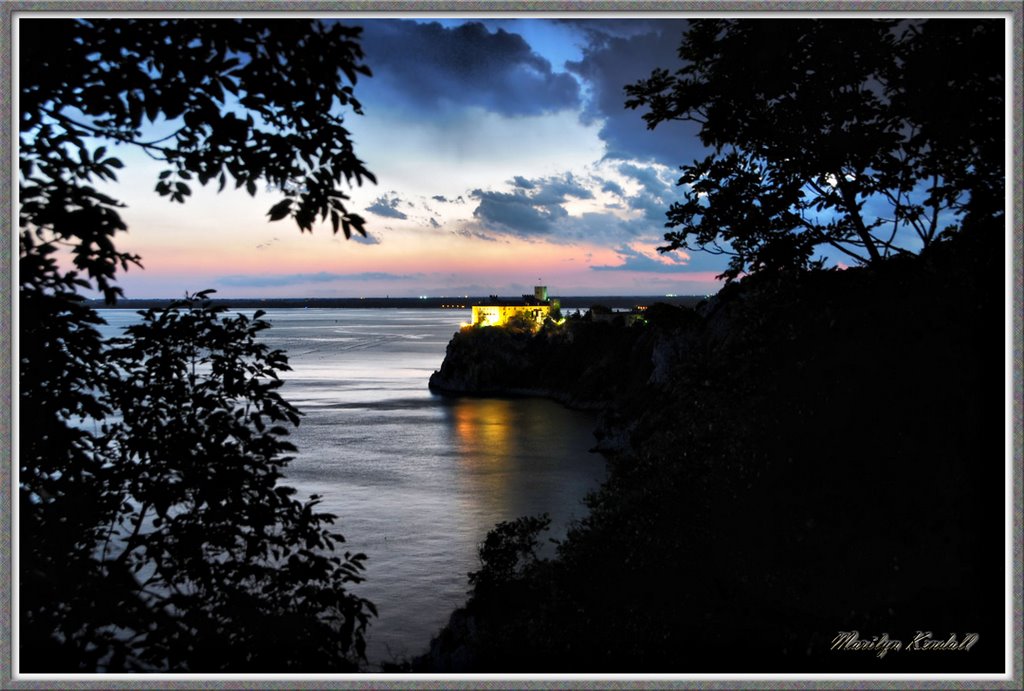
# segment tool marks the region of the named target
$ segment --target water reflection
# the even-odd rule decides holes
[[[466,595],[466,573],[479,568],[476,549],[494,523],[548,511],[552,517],[552,536],[562,535],[568,519],[585,515],[580,499],[604,478],[604,459],[586,451],[593,446],[594,417],[539,399],[449,399],[431,395],[426,386],[430,373],[440,365],[453,330],[447,315],[431,310],[316,310],[272,309],[268,314],[275,327],[260,336],[269,347],[287,350],[293,370],[287,373],[283,394],[307,414],[290,439],[299,448],[286,479],[303,497],[315,493],[325,497],[319,509],[339,516],[336,528],[348,538],[342,549],[369,554],[367,580],[352,590],[378,604],[380,615],[371,626],[367,651],[371,663],[420,654]],[[139,317],[132,311],[104,311],[112,335]]]
[[[484,525],[546,511],[552,516],[554,536],[562,536],[567,521],[584,515],[581,498],[595,487],[603,469],[602,457],[585,453],[594,444],[586,414],[568,410],[550,401],[539,399],[464,398],[446,401],[447,420],[451,426],[458,465],[457,479],[463,512],[476,518]],[[591,463],[593,473],[583,469]]]

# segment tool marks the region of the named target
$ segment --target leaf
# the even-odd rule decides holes
[[[289,215],[292,203],[292,199],[285,199],[274,205],[267,214],[270,221],[275,221],[280,220]]]

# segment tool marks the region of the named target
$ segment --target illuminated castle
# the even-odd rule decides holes
[[[552,310],[559,308],[559,301],[555,299],[549,299],[546,286],[535,286],[533,295],[523,295],[521,300],[515,301],[506,301],[492,295],[488,304],[482,305],[473,305],[472,310],[472,324],[483,326],[502,326],[508,323],[513,317],[522,316],[531,319],[540,324],[547,318]]]

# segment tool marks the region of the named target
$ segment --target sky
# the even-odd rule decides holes
[[[723,258],[700,253],[657,253],[665,231],[665,211],[678,196],[678,167],[703,155],[693,125],[673,122],[648,131],[639,110],[625,110],[623,86],[648,76],[656,66],[675,67],[684,19],[583,18],[571,19],[509,18],[408,19],[374,17],[340,21],[364,27],[362,44],[373,78],[360,78],[354,90],[365,114],[345,117],[357,152],[379,182],[351,189],[350,209],[366,217],[369,237],[347,240],[325,224],[302,234],[290,219],[271,223],[265,214],[281,195],[261,189],[254,198],[240,190],[196,189],[184,205],[169,202],[153,192],[161,165],[122,145],[115,154],[127,164],[111,193],[128,205],[122,214],[130,229],[117,246],[142,256],[144,270],[132,269],[120,277],[127,298],[172,297],[212,287],[222,297],[321,297],[518,295],[544,283],[552,295],[665,294],[707,294],[718,290]]]

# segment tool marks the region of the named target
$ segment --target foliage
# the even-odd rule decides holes
[[[1002,20],[694,20],[678,49],[683,66],[674,72],[658,68],[649,77],[626,87],[628,108],[648,107],[643,117],[650,129],[671,120],[698,122],[701,142],[714,153],[682,167],[683,200],[668,209],[664,251],[701,250],[731,257],[724,275],[730,281],[748,272],[824,266],[823,247],[852,263],[868,263],[930,245],[967,218],[1000,213],[1003,198],[1004,28]]]
[[[521,578],[537,560],[537,536],[550,527],[550,518],[546,513],[535,516],[524,516],[511,521],[499,522],[487,535],[479,550],[481,569],[469,575],[469,581],[480,591],[510,583]]]
[[[643,312],[643,318],[650,324],[666,329],[675,329],[684,327],[696,321],[697,317],[693,310],[683,307],[679,307],[656,301]]]
[[[520,312],[511,317],[504,323],[504,328],[514,333],[534,333],[539,329],[540,324],[535,317],[531,314]]]
[[[341,538],[324,527],[332,518],[292,499],[292,489],[277,487],[290,447],[282,438],[298,417],[276,391],[276,373],[287,367],[283,354],[268,352],[254,340],[264,321],[222,317],[202,293],[162,311],[144,313],[144,322],[113,348],[104,344],[97,328],[103,322],[80,293],[96,289],[112,304],[121,294],[115,276],[141,260],[114,247],[114,236],[127,229],[117,210],[123,205],[93,185],[115,181],[122,162],[108,153],[109,145],[134,145],[168,166],[155,183],[157,193],[179,203],[191,194],[190,183],[244,186],[251,196],[262,181],[285,194],[267,213],[272,221],[291,216],[302,231],[329,217],[335,231],[364,233],[362,218],[345,210],[342,184],[374,179],[355,156],[340,111],[362,112],[351,88],[360,73],[366,75],[357,29],[304,20],[34,19],[20,20],[20,210],[19,458],[22,669],[29,671],[165,669],[177,670],[351,668],[363,649],[363,634],[372,604],[345,592],[344,583],[358,581],[363,556],[326,556]],[[170,134],[144,141],[143,133],[162,128]]]
[[[109,412],[90,438],[93,463],[76,474],[74,481],[90,491],[87,503],[67,490],[63,467],[43,472],[38,464],[27,464],[23,485],[24,548],[30,564],[22,595],[27,602],[24,632],[42,648],[32,650],[32,661],[45,650],[47,668],[168,669],[174,670],[351,669],[348,651],[364,653],[364,632],[374,605],[345,591],[345,584],[359,581],[365,555],[328,555],[345,538],[327,528],[334,516],[315,512],[317,496],[304,504],[292,498],[296,490],[278,483],[294,449],[284,438],[299,419],[298,411],[280,397],[278,373],[289,369],[284,353],[270,350],[256,338],[269,324],[257,315],[226,317],[200,293],[161,310],[142,312],[143,322],[112,342],[106,358],[113,379],[93,402]],[[88,504],[87,520],[66,513],[69,500]],[[77,534],[55,530],[57,521],[83,529]],[[56,640],[46,634],[56,625]]]

